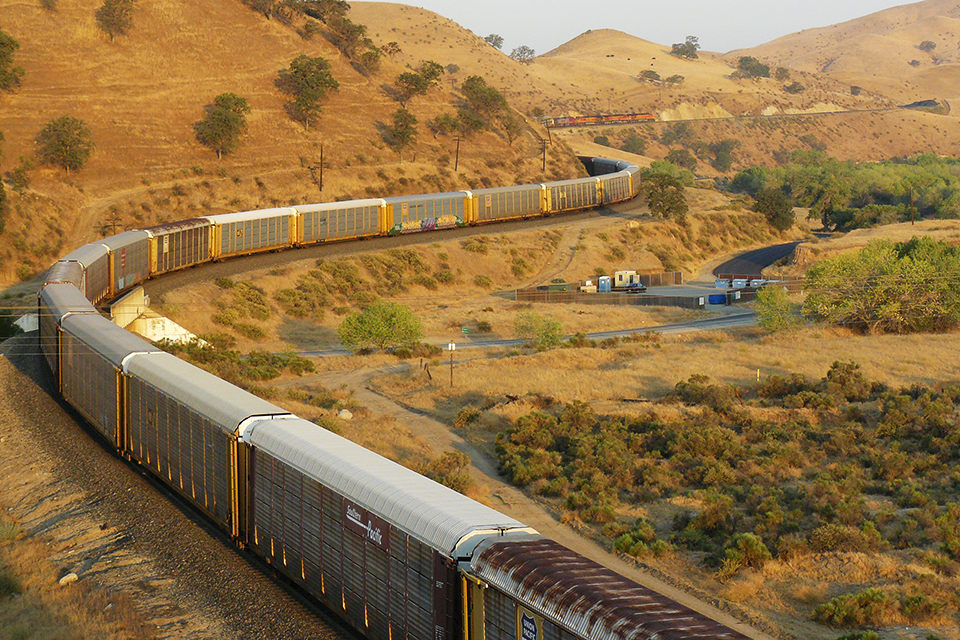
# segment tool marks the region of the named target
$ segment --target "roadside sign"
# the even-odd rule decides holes
[[[455,343],[451,341],[448,346],[448,350],[452,352],[453,351],[454,351],[456,347]]]
[[[469,330],[468,327],[462,327],[462,333],[465,335],[469,334]]]

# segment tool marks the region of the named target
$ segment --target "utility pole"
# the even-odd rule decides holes
[[[456,346],[454,342],[450,340],[448,347],[450,354],[450,386],[453,387],[454,381],[453,375],[454,359],[454,353]]]
[[[455,138],[457,144],[456,148],[455,165],[455,173],[458,169],[459,159],[460,143],[462,139],[460,136]]]
[[[321,142],[320,149],[320,158],[319,165],[308,166],[313,182],[317,185],[321,193],[323,190],[323,177],[324,155],[324,146]],[[317,175],[319,171],[319,176]]]
[[[546,149],[548,145],[548,141],[546,139],[540,138],[540,142],[542,149],[542,171],[545,172],[546,153]]]

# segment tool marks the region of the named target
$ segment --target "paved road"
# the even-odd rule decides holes
[[[622,337],[640,333],[650,333],[671,334],[724,329],[755,324],[756,320],[755,314],[751,311],[740,311],[706,318],[679,323],[638,328],[605,331],[586,334],[589,339],[601,340],[613,337]],[[522,347],[527,341],[522,339],[499,339],[495,340],[473,340],[469,342],[457,343],[457,349],[483,349],[513,347]],[[320,357],[350,355],[350,351],[343,349],[332,349],[328,350],[310,350],[298,352],[300,356]],[[439,346],[446,346],[446,342]],[[564,338],[573,337],[569,335]]]
[[[801,242],[791,242],[746,252],[717,266],[713,271],[714,275],[723,274],[734,274],[744,276],[754,276],[759,278],[763,269],[790,255]]]

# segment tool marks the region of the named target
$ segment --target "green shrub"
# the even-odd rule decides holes
[[[490,288],[493,284],[492,280],[489,276],[483,275],[477,275],[474,279],[474,285],[484,288]]]
[[[5,568],[0,567],[0,598],[21,594],[23,589],[17,577],[11,573]]]
[[[468,405],[459,411],[454,422],[454,428],[462,428],[476,421],[481,415],[481,411],[472,405]]]
[[[488,252],[487,238],[481,236],[481,237],[474,238],[467,240],[461,241],[461,246],[464,250],[476,253],[487,254]]]
[[[868,588],[856,594],[848,594],[834,598],[828,602],[815,608],[813,616],[815,621],[834,628],[868,626],[880,626],[887,622],[896,607],[896,600],[880,589],[874,588]]]
[[[265,331],[259,326],[249,323],[235,322],[232,327],[239,333],[245,337],[252,340],[258,340],[263,339],[266,335]]]

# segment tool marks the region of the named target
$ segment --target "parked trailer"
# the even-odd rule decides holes
[[[294,206],[299,216],[298,244],[309,244],[327,241],[350,239],[375,236],[381,233],[381,220],[386,202],[382,198],[352,201],[303,205]]]
[[[212,260],[212,238],[214,226],[208,218],[194,218],[156,226],[147,230],[150,235],[149,246],[150,274],[157,275],[197,265]]]

